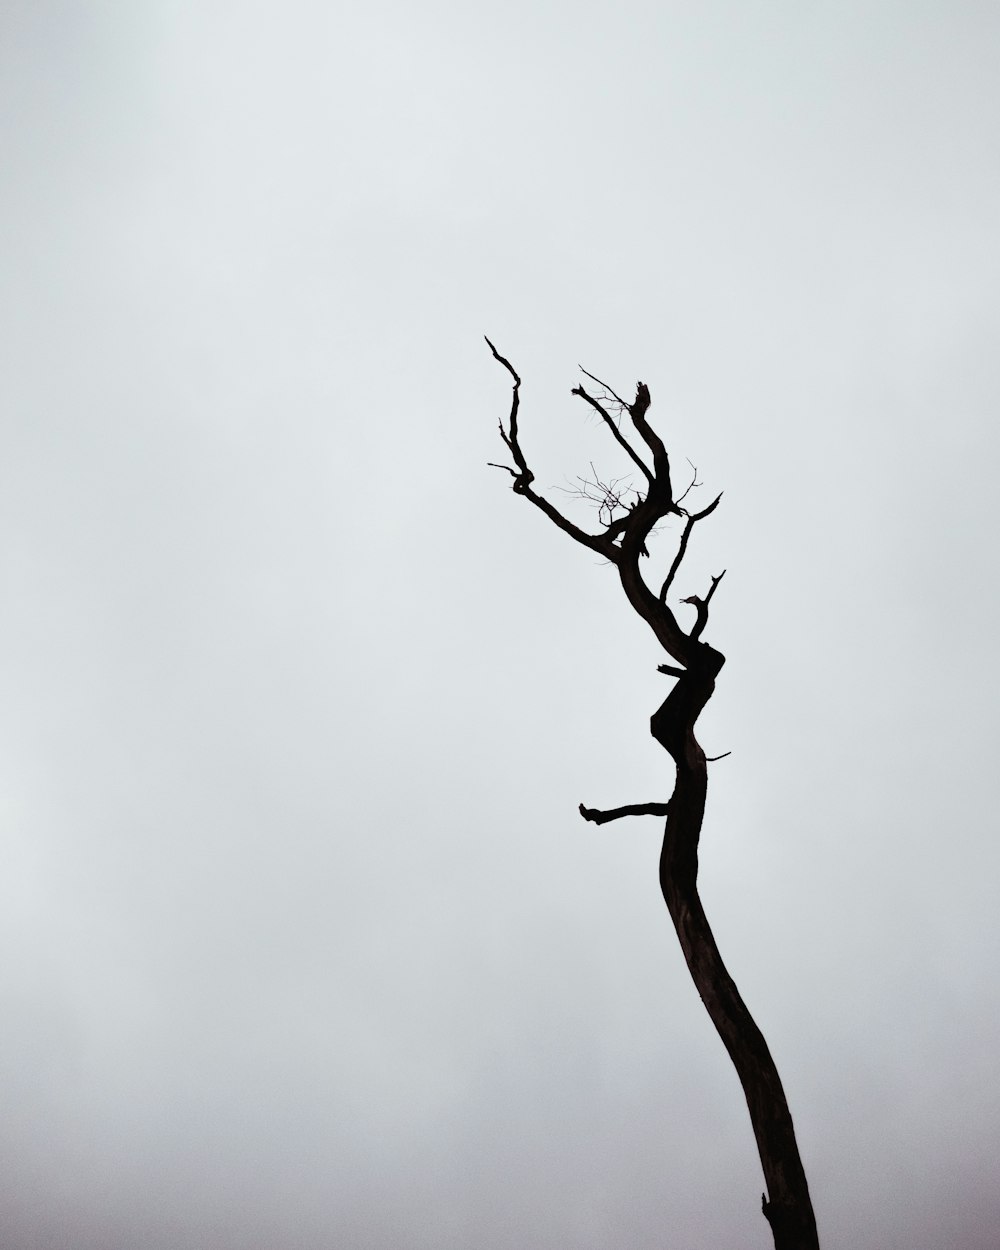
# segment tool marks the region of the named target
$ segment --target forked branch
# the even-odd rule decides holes
[[[722,492],[704,509],[697,513],[688,514],[676,554],[661,588],[659,596],[661,602],[665,602],[668,591],[678,570],[686,552],[689,538],[695,524],[709,515],[715,510],[722,498]]]
[[[507,371],[513,380],[512,397],[507,430],[500,423],[500,434],[517,466],[516,470],[507,465],[493,465],[511,474],[514,479],[513,491],[524,496],[548,517],[555,524],[580,544],[598,552],[611,560],[616,560],[617,550],[606,535],[593,535],[581,529],[561,513],[548,500],[533,489],[534,474],[528,465],[520,445],[517,422],[519,407],[519,391],[521,380],[509,361],[499,353],[488,337],[484,336],[493,356]]]
[[[682,629],[665,601],[685,555],[693,526],[716,509],[721,495],[699,512],[691,513],[672,497],[669,456],[662,441],[646,417],[651,403],[649,388],[642,382],[637,383],[635,401],[628,403],[602,380],[583,370],[603,390],[599,398],[577,385],[572,392],[584,400],[598,415],[614,439],[645,476],[647,492],[627,501],[617,481],[605,484],[594,469],[594,480],[584,479],[582,495],[599,506],[603,532],[591,535],[564,515],[533,488],[534,476],[521,447],[518,427],[520,378],[507,358],[486,338],[492,354],[514,381],[507,428],[501,422],[500,433],[515,465],[495,465],[511,475],[515,492],[524,496],[577,542],[595,551],[617,566],[623,587],[632,607],[646,621],[671,657],[686,671],[692,660],[691,643],[699,637],[703,624],[693,635]],[[640,561],[649,555],[648,539],[658,524],[671,514],[686,517],[680,542],[658,596],[648,587],[640,570]],[[628,413],[634,428],[653,457],[652,468],[627,439],[612,414],[615,408]],[[683,499],[697,483],[697,473],[682,495]]]
[[[642,472],[649,482],[653,482],[653,474],[622,433],[618,425],[599,401],[588,393],[583,387],[578,385],[572,389],[571,393],[581,398],[597,411],[615,440],[625,451],[630,458]],[[627,409],[627,405],[616,396],[616,400]]]
[[[711,579],[711,586],[704,600],[694,594],[680,601],[694,605],[697,611],[696,623],[689,634],[693,641],[699,639],[708,621],[708,609],[710,601],[717,587],[725,575],[726,569],[721,574]]]

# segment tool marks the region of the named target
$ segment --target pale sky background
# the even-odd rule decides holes
[[[0,8],[0,138],[3,148],[0,747],[0,1225],[4,1250],[655,1250],[767,1250],[759,1164],[739,1083],[690,983],[657,888],[658,820],[586,826],[575,809],[668,797],[671,765],[648,736],[648,717],[668,690],[655,640],[629,611],[611,572],[510,492],[496,430],[510,387],[481,340],[487,332],[523,373],[523,444],[546,491],[617,460],[571,389],[580,363],[628,394],[642,377],[683,480],[688,456],[721,509],[699,529],[677,593],[699,592],[725,566],[707,637],[729,657],[700,735],[715,764],[703,845],[703,895],[725,955],[776,1056],[792,1106],[825,1250],[995,1250],[1000,1241],[997,574],[1000,335],[1000,9],[989,3],[374,3],[8,3]]]

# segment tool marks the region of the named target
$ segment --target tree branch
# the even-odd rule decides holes
[[[712,584],[705,600],[705,606],[707,607],[718,586],[725,575],[727,570],[724,569],[722,573],[716,577],[712,577]]]
[[[510,363],[487,337],[486,341],[495,359],[507,370],[514,383],[508,427],[500,426],[501,436],[517,467],[497,466],[512,474],[514,492],[523,495],[558,527],[582,544],[617,566],[621,582],[629,602],[651,629],[669,655],[682,667],[689,668],[695,654],[691,647],[698,639],[681,628],[672,610],[646,583],[639,570],[639,560],[648,555],[647,540],[657,523],[670,514],[685,515],[672,498],[668,457],[663,443],[649,425],[645,417],[651,401],[648,386],[638,382],[635,402],[628,406],[612,391],[613,398],[628,411],[635,427],[654,455],[653,471],[645,497],[639,497],[625,516],[612,519],[601,534],[591,534],[573,523],[532,487],[534,476],[520,447],[518,425],[520,378]],[[587,394],[586,399],[615,428],[606,407]],[[715,506],[716,501],[694,519],[708,514]]]
[[[722,497],[722,491],[713,502],[700,512],[688,515],[677,552],[662,586],[659,597],[661,602],[665,602],[667,593],[684,557],[691,532],[695,523],[712,513],[718,505]]]
[[[653,454],[655,476],[663,491],[664,495],[672,501],[670,493],[669,459],[665,446],[662,441],[646,420],[646,413],[651,403],[650,391],[644,382],[637,382],[636,400],[626,407],[635,427]]]
[[[611,396],[620,407],[622,411],[628,410],[629,404],[618,395],[608,384],[585,369],[581,366],[578,366],[584,374],[598,385]]]
[[[601,403],[587,392],[583,387],[578,385],[572,389],[571,393],[582,398],[595,409],[609,429],[614,439],[626,452],[631,459],[643,473],[649,482],[653,482],[653,474],[622,434],[618,426]],[[588,378],[594,376],[587,373]]]
[[[697,479],[697,467],[688,457],[688,463],[691,465],[693,472],[692,480],[682,493],[676,498],[675,503],[679,506],[690,492],[694,488],[702,485]]]
[[[519,406],[519,388],[522,381],[509,361],[499,353],[488,337],[484,336],[493,356],[507,371],[513,379],[512,398],[507,431],[500,423],[500,434],[517,466],[517,472],[508,466],[490,465],[505,469],[514,477],[513,488],[514,492],[524,496],[541,511],[556,525],[579,543],[597,552],[614,563],[620,555],[618,549],[605,534],[593,535],[581,529],[561,513],[546,499],[532,489],[534,475],[527,463],[519,442],[517,422]]]
[[[689,603],[695,606],[697,610],[696,622],[690,633],[690,638],[694,641],[699,639],[708,621],[708,607],[718,585],[725,575],[726,569],[721,574],[712,578],[712,584],[704,600],[694,595],[685,598],[680,602]]]
[[[635,501],[628,503],[628,494],[636,495],[636,502],[640,497],[631,483],[631,478],[616,478],[606,482],[602,481],[592,461],[590,461],[591,477],[577,476],[578,488],[555,488],[564,493],[570,494],[598,507],[599,518],[604,526],[604,537],[611,538],[627,524],[629,515],[635,506]],[[623,511],[625,516],[615,519],[617,511]]]
[[[598,824],[606,823],[629,816],[655,815],[666,817],[669,813],[669,807],[667,803],[650,803],[626,805],[615,809],[605,810],[587,808],[583,804],[579,804],[579,811],[585,820]]]

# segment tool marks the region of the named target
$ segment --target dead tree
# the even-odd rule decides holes
[[[613,564],[631,607],[650,627],[672,662],[657,668],[677,682],[650,720],[652,737],[671,755],[677,775],[669,801],[631,804],[606,811],[579,806],[584,819],[600,824],[632,815],[657,815],[667,818],[658,871],[661,889],[693,981],[731,1058],[744,1089],[767,1188],[761,1206],[771,1228],[776,1250],[819,1250],[817,1228],[786,1097],[768,1046],[723,962],[697,890],[698,847],[706,800],[708,759],[695,736],[696,720],[711,696],[726,657],[703,639],[711,602],[725,571],[714,578],[702,597],[693,594],[678,601],[695,607],[695,623],[683,630],[669,602],[694,526],[716,510],[722,495],[697,512],[683,506],[687,491],[674,498],[668,451],[647,418],[651,396],[646,384],[638,382],[634,402],[626,402],[593,375],[585,374],[600,390],[594,395],[578,385],[572,392],[592,408],[642,477],[640,488],[629,493],[616,482],[602,483],[595,473],[580,493],[599,505],[600,532],[592,533],[580,528],[533,488],[534,476],[522,449],[518,428],[520,377],[487,338],[492,354],[514,381],[507,427],[501,422],[500,432],[514,465],[495,465],[512,475],[514,493],[524,497],[569,536]],[[639,569],[653,528],[672,515],[683,521],[677,549],[659,589],[650,588]],[[626,415],[637,438],[622,433]]]

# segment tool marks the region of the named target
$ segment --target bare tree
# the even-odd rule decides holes
[[[639,381],[634,401],[626,402],[604,383],[583,371],[599,390],[594,395],[578,385],[572,391],[594,410],[643,479],[639,490],[624,489],[620,480],[582,479],[578,494],[598,505],[601,530],[595,534],[582,529],[533,488],[534,476],[522,450],[518,425],[521,380],[509,361],[486,339],[492,353],[513,379],[512,401],[506,427],[501,421],[500,432],[514,465],[495,465],[512,475],[514,492],[524,497],[578,543],[601,555],[614,566],[630,605],[651,629],[673,663],[660,664],[657,669],[677,681],[650,721],[652,736],[672,757],[677,775],[669,801],[627,804],[607,811],[579,806],[584,819],[600,824],[633,815],[657,815],[667,818],[659,866],[660,886],[693,981],[731,1058],[744,1089],[767,1188],[761,1202],[777,1250],[819,1250],[817,1228],[786,1097],[768,1046],[723,962],[697,890],[698,848],[706,801],[708,761],[695,736],[695,721],[712,695],[726,657],[703,639],[711,602],[725,571],[714,578],[702,597],[693,594],[680,601],[696,608],[695,624],[687,631],[680,626],[669,600],[694,527],[716,510],[722,495],[697,512],[682,506],[689,490],[674,498],[668,452],[647,418],[650,402],[649,387]],[[671,514],[683,520],[678,547],[658,591],[651,589],[640,571],[640,560],[648,555],[647,542],[655,527]],[[637,437],[634,444],[622,431],[626,415]]]

